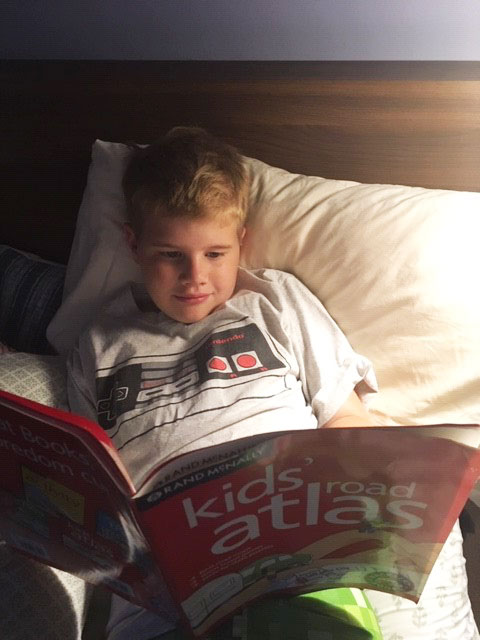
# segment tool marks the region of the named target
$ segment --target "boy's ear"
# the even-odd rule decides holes
[[[132,255],[135,261],[138,261],[138,246],[136,234],[130,224],[126,223],[124,225],[124,234],[127,244],[129,247]]]
[[[245,225],[240,232],[239,235],[239,240],[241,246],[244,241],[247,233],[247,228]]]

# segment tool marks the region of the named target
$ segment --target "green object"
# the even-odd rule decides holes
[[[372,607],[363,591],[356,588],[339,588],[319,591],[298,596],[278,597],[262,600],[248,607],[211,633],[206,640],[382,640],[382,635]],[[188,640],[189,636],[179,629],[161,636],[161,640]]]

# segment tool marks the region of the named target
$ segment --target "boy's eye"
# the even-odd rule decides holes
[[[181,260],[183,257],[183,252],[176,250],[164,250],[160,251],[158,255],[162,258],[168,260]],[[210,251],[205,254],[206,257],[210,259],[215,259],[219,258],[225,254],[222,252],[214,251]]]
[[[180,251],[161,251],[160,254],[161,257],[164,258],[171,260],[175,260],[180,258],[182,254],[181,253]]]

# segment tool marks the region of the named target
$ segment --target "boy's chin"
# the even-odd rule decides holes
[[[184,310],[168,310],[164,312],[169,318],[177,322],[185,324],[190,324],[202,321],[208,316],[215,311],[217,307],[216,306],[211,308],[210,307],[202,309],[200,308],[188,308]]]

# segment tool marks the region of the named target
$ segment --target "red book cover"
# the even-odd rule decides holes
[[[194,637],[202,636],[247,603],[276,592],[301,593],[342,586],[377,589],[417,601],[438,554],[480,473],[480,425],[444,425],[413,427],[370,427],[306,430],[264,434],[187,453],[150,470],[143,486],[134,488],[113,444],[100,426],[82,418],[0,391],[0,535],[17,550],[95,583],[101,583],[122,596],[174,620],[181,618]]]
[[[298,593],[343,586],[378,589],[417,601],[436,558],[480,473],[480,451],[440,437],[428,437],[428,427],[384,427],[307,430],[264,436],[264,441],[250,447],[247,439],[187,455],[163,468],[163,481],[156,488],[137,499],[138,517],[154,549],[160,550],[159,561],[175,601],[181,602],[183,615],[198,636],[252,600],[278,591]],[[169,533],[175,540],[175,554],[162,545],[165,535],[159,522],[169,522]]]

